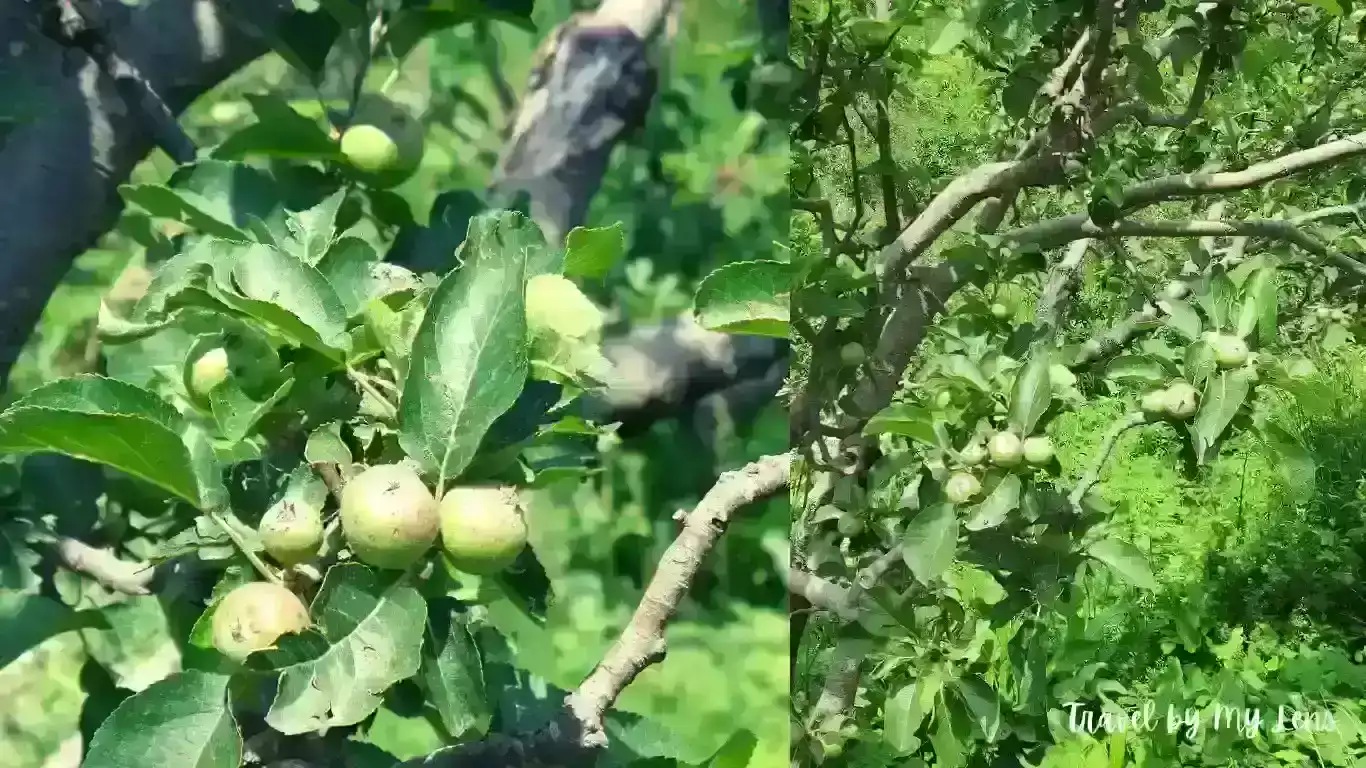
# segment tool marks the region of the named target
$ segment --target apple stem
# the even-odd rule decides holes
[[[348,365],[347,370],[348,377],[383,407],[387,418],[392,419],[397,417],[397,406],[392,402],[376,386],[372,377]]]
[[[268,565],[253,551],[248,547],[245,541],[240,535],[224,518],[216,509],[205,510],[205,515],[222,529],[251,564],[266,580],[272,583],[283,586],[284,582],[280,574]]]

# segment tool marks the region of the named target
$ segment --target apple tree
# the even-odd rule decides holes
[[[616,317],[601,281],[629,256],[624,224],[586,226],[598,190],[616,184],[609,161],[619,144],[659,140],[646,124],[667,77],[682,4],[610,2],[572,15],[542,41],[519,102],[496,66],[478,63],[508,113],[490,169],[485,145],[461,174],[487,177],[488,194],[460,215],[465,190],[444,193],[424,177],[430,128],[391,87],[428,36],[471,25],[481,46],[496,25],[530,28],[531,2],[290,4],[160,2],[137,8],[67,1],[6,4],[3,30],[43,54],[24,80],[35,111],[0,134],[0,167],[8,192],[0,277],[15,293],[1,303],[3,380],[66,265],[117,219],[119,236],[146,252],[145,280],[98,306],[92,371],[56,377],[7,395],[0,416],[0,524],[4,542],[0,667],[52,636],[106,625],[112,610],[78,600],[92,584],[107,595],[156,595],[166,605],[182,668],[133,693],[100,680],[87,685],[83,766],[392,766],[400,761],[360,736],[385,702],[404,701],[434,721],[447,744],[404,765],[747,764],[758,741],[746,730],[701,758],[657,723],[614,707],[639,674],[666,657],[666,631],[731,521],[787,489],[789,454],[735,456],[696,503],[675,516],[613,642],[576,688],[560,691],[518,668],[518,642],[489,617],[494,601],[534,624],[554,600],[543,559],[569,559],[527,512],[527,494],[588,475],[619,436],[622,387],[632,394],[627,347],[607,335]],[[780,367],[787,330],[787,270],[762,223],[772,166],[734,167],[765,140],[766,121],[741,94],[729,105],[747,129],[721,152],[728,212],[748,240],[726,244],[726,227],[694,228],[718,252],[697,259],[684,297],[688,316],[664,340],[700,358],[752,347]],[[248,114],[210,144],[177,117],[195,96],[270,49],[293,67],[286,85],[247,94]],[[98,480],[98,499],[64,509],[33,504],[35,476],[47,501]],[[129,176],[154,146],[174,167],[165,180]],[[642,388],[683,389],[698,361],[688,358]],[[751,39],[730,64],[738,81],[771,54]],[[685,198],[708,166],[700,160],[668,177]],[[37,200],[67,226],[19,223]],[[315,109],[285,90],[324,95]],[[431,216],[414,216],[414,200],[431,205]]]
[[[1264,416],[1267,396],[1295,393],[1312,367],[1305,353],[1349,342],[1357,331],[1366,253],[1361,233],[1366,119],[1358,74],[1364,58],[1362,14],[1346,3],[1179,1],[905,3],[813,0],[793,8],[793,261],[799,277],[793,309],[799,346],[790,417],[801,458],[793,480],[794,765],[1045,766],[1357,764],[1366,753],[1359,699],[1330,681],[1253,665],[1206,675],[1201,660],[1242,658],[1201,634],[1199,609],[1131,595],[1159,588],[1144,552],[1112,524],[1113,511],[1098,492],[1117,442],[1127,433],[1164,434],[1183,441],[1186,472],[1199,483],[1229,440],[1242,435],[1269,445],[1285,473],[1303,472],[1302,447]],[[1177,729],[1087,731],[1070,724],[1069,702],[1119,723],[1147,701],[1211,713],[1218,705],[1270,709],[1322,697],[1347,725],[1325,734],[1283,733],[1242,740],[1232,729],[1189,736]],[[908,129],[895,120],[949,58],[970,63],[989,95],[972,144],[910,163],[898,148]],[[1051,433],[1060,420],[1100,396],[1123,403],[1079,469],[1063,471]],[[1120,643],[1111,620],[1138,600],[1152,633],[1142,644]],[[1157,673],[1139,680],[1122,671],[1145,659]]]

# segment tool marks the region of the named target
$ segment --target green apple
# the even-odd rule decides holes
[[[228,379],[229,375],[229,358],[226,350],[222,347],[215,347],[196,360],[192,367],[191,374],[191,386],[194,393],[201,396],[206,396],[212,390]]]
[[[1235,336],[1221,334],[1214,337],[1210,342],[1213,349],[1216,362],[1221,368],[1232,368],[1241,366],[1247,362],[1250,351],[1245,341]]]
[[[440,507],[442,545],[453,563],[459,570],[478,575],[492,575],[510,566],[525,548],[528,538],[528,530],[515,489],[502,486],[453,487],[441,498]]]
[[[1022,451],[1024,459],[1027,463],[1035,465],[1043,465],[1053,460],[1055,454],[1054,447],[1050,438],[1046,436],[1032,436],[1023,441]]]
[[[1193,386],[1183,381],[1179,381],[1170,385],[1165,394],[1166,412],[1175,419],[1179,421],[1185,421],[1191,418],[1198,409],[1199,393]]]
[[[849,342],[842,347],[840,351],[841,361],[846,367],[854,367],[862,364],[866,356],[866,354],[863,346],[857,342]]]
[[[988,450],[993,463],[1002,467],[1012,467],[1018,465],[1023,457],[1023,448],[1020,438],[1012,432],[1007,431],[998,433],[992,437],[988,445]]]
[[[378,95],[367,95],[361,99],[350,122],[341,135],[340,151],[357,177],[370,186],[383,189],[395,186],[407,180],[420,166],[425,148],[424,127],[402,107]]]
[[[439,532],[441,523],[437,502],[415,471],[401,464],[371,466],[349,481],[343,489],[340,506],[341,527],[349,548],[358,560],[373,567],[400,570],[405,569],[422,557],[433,544]]]
[[[304,507],[286,498],[268,510],[261,520],[258,530],[264,548],[279,564],[291,566],[309,559],[317,553],[324,540],[324,527],[320,510]]]
[[[958,472],[951,476],[945,485],[945,493],[950,502],[956,505],[966,503],[975,497],[981,491],[981,484],[977,477],[967,472]]]
[[[226,656],[239,663],[253,652],[274,646],[279,637],[287,633],[298,633],[312,624],[308,609],[296,595],[284,587],[268,582],[250,582],[234,589],[217,603],[211,621],[211,634],[213,645]]]
[[[967,466],[976,466],[981,464],[987,459],[988,453],[984,445],[980,442],[974,441],[963,448],[959,454],[959,458],[962,463]]]

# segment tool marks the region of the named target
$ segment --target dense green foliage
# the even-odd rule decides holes
[[[678,527],[673,512],[693,506],[721,472],[787,448],[786,419],[779,403],[701,443],[686,420],[664,419],[632,438],[575,416],[577,396],[600,387],[599,339],[692,310],[713,329],[785,337],[785,189],[786,138],[733,92],[750,77],[760,46],[752,11],[716,0],[687,5],[648,124],[617,151],[586,223],[561,249],[519,213],[479,209],[516,95],[530,72],[534,47],[575,5],[551,1],[483,17],[410,11],[423,41],[398,62],[376,50],[361,91],[384,94],[420,123],[426,139],[420,167],[397,183],[349,168],[323,111],[348,109],[355,53],[340,44],[318,72],[287,47],[257,62],[193,105],[182,121],[204,158],[179,169],[157,152],[122,190],[129,205],[118,226],[82,257],[50,305],[10,384],[0,421],[0,749],[14,768],[37,768],[60,747],[85,746],[91,768],[147,762],[222,768],[297,755],[335,765],[390,765],[448,745],[538,728],[595,665],[627,622]],[[788,504],[782,499],[752,505],[711,558],[669,629],[669,657],[633,682],[609,714],[610,764],[705,764],[720,748],[726,765],[780,766],[788,759],[782,569],[787,563]],[[409,460],[432,490],[493,481],[519,489],[531,545],[511,567],[483,577],[461,572],[434,546],[410,570],[373,568],[344,557],[325,467],[349,479],[362,467]],[[213,606],[239,582],[280,576],[309,603],[314,626],[234,666],[212,646]],[[54,563],[53,548],[70,536],[124,560],[189,563],[153,595],[127,596]],[[564,274],[605,313],[601,334],[528,333],[523,291],[534,274]],[[263,550],[256,526],[283,513],[325,516],[328,539],[297,570]],[[205,355],[226,357],[226,372],[194,367]]]
[[[794,490],[794,566],[838,588],[864,583],[852,607],[832,591],[807,590],[815,609],[794,664],[795,761],[836,765],[1077,767],[1357,765],[1366,758],[1360,604],[1363,359],[1358,343],[1366,96],[1359,87],[1361,13],[1344,4],[1162,2],[1118,5],[1097,79],[1085,83],[1090,46],[1056,92],[1044,87],[1084,32],[1104,28],[1094,3],[807,3],[794,6],[793,58],[799,68],[794,128],[794,254],[805,278],[793,305],[802,342],[798,418],[805,444],[835,437],[862,459],[852,472],[814,448],[806,460],[810,480]],[[1005,431],[1051,437],[1057,460],[1038,466],[976,460],[969,446]],[[1198,407],[1186,421],[1144,397],[1175,382],[1194,384]],[[1265,175],[1265,160],[1311,157],[1326,146],[1345,150],[1343,159]],[[1018,196],[981,164],[1036,161]],[[905,369],[878,370],[890,333],[914,350]],[[951,474],[976,475],[983,490],[966,504],[952,505]],[[947,299],[943,314],[898,327],[894,318],[927,300]],[[1003,218],[984,223],[990,190],[1014,202]],[[1255,353],[1241,365],[1232,349],[1226,336],[1242,337]],[[1143,198],[1141,182],[1163,177],[1169,185]],[[1252,168],[1245,184],[1213,172]],[[840,353],[853,341],[867,351],[867,362]],[[1082,252],[1069,245],[1081,233],[1094,236]],[[1248,712],[1261,713],[1259,727],[1242,730]],[[1289,712],[1316,715],[1293,728]]]

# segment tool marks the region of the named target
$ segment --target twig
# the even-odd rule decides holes
[[[53,549],[60,563],[68,569],[86,576],[112,591],[135,596],[150,594],[149,586],[157,574],[153,564],[125,561],[107,549],[96,548],[71,537],[57,537],[53,542]]]
[[[584,747],[602,747],[607,743],[602,717],[621,692],[645,668],[663,659],[666,647],[665,626],[686,594],[703,560],[729,524],[732,514],[744,507],[787,487],[793,455],[786,453],[762,458],[739,470],[723,474],[684,521],[684,530],[664,554],[632,619],[609,651],[566,702],[566,706],[583,728],[582,743]]]
[[[1087,471],[1074,487],[1069,497],[1069,503],[1077,514],[1082,514],[1082,501],[1088,492],[1099,482],[1104,466],[1113,452],[1120,437],[1128,430],[1148,423],[1148,418],[1141,410],[1127,413],[1115,421],[1103,439],[1096,455]]]
[[[386,395],[377,388],[370,376],[351,366],[347,366],[347,376],[381,406],[384,411],[385,418],[392,420],[396,417],[398,412],[397,407]]]

